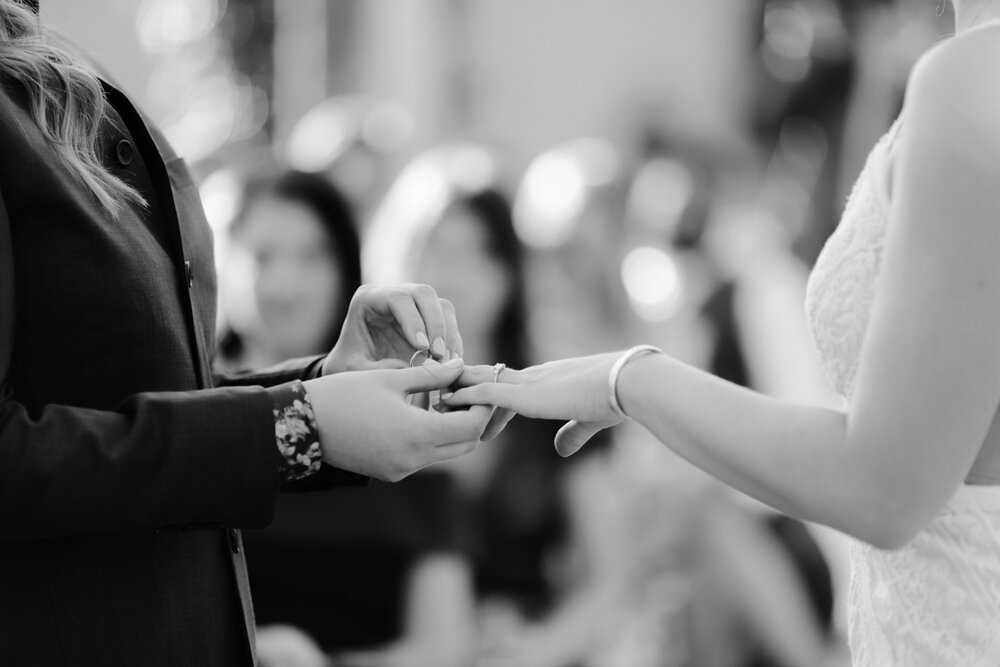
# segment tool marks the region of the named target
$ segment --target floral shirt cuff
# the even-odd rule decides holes
[[[308,394],[302,382],[297,380],[275,386],[267,389],[273,406],[276,442],[279,455],[279,470],[282,483],[303,479],[320,470],[322,462],[322,452],[320,447],[318,426]]]

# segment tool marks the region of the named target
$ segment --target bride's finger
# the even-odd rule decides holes
[[[504,384],[519,384],[523,372],[510,368],[503,367],[498,377],[496,377],[496,367],[491,365],[466,365],[463,372],[456,384],[465,387],[496,382]]]
[[[583,422],[572,420],[559,429],[555,437],[555,449],[560,456],[569,457],[578,451],[595,435],[612,424],[604,422]]]
[[[484,383],[462,388],[449,395],[442,395],[442,403],[449,407],[454,408],[476,405],[487,405],[517,411],[515,386],[489,381]]]

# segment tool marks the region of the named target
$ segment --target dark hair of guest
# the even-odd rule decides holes
[[[505,195],[494,189],[485,189],[471,193],[458,196],[450,207],[465,209],[479,223],[487,237],[486,251],[500,262],[506,272],[510,286],[507,300],[502,306],[490,343],[497,357],[513,368],[523,368],[531,363],[528,347],[526,289],[523,265],[523,250],[514,228],[511,207]]]
[[[359,237],[354,214],[350,205],[335,185],[322,175],[291,170],[274,179],[258,179],[250,181],[245,188],[242,205],[232,224],[232,231],[237,234],[247,212],[256,201],[269,198],[300,204],[312,211],[330,239],[334,258],[340,274],[342,288],[341,301],[323,339],[323,349],[315,351],[318,354],[330,349],[336,343],[353,294],[361,284],[361,265]],[[219,338],[219,353],[225,358],[239,358],[243,343],[238,334],[230,329]]]

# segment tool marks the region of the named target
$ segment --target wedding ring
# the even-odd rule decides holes
[[[418,349],[412,356],[409,363],[410,367],[422,366],[425,362],[431,358],[431,352],[426,349]]]
[[[493,367],[494,374],[493,375],[493,382],[495,383],[499,382],[499,378],[501,373],[507,368],[506,364],[502,363],[496,363]]]

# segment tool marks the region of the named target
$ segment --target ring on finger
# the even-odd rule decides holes
[[[508,367],[503,363],[496,363],[493,367],[493,382],[495,383],[499,382],[500,374]]]

